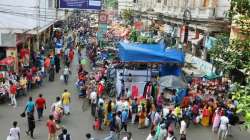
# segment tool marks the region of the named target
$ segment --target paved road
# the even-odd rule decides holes
[[[92,125],[93,119],[90,114],[90,110],[88,106],[86,110],[82,110],[83,99],[79,99],[77,95],[78,91],[73,86],[76,80],[76,67],[77,69],[76,62],[73,66],[73,73],[70,78],[69,84],[65,86],[59,79],[59,75],[56,75],[55,82],[45,82],[43,86],[39,89],[35,89],[27,95],[35,98],[39,93],[43,93],[48,102],[48,108],[55,99],[56,96],[60,96],[64,89],[67,88],[72,94],[71,115],[63,118],[62,124],[68,129],[72,136],[72,140],[83,140],[85,139],[84,135],[88,132],[92,133],[94,135],[99,138],[105,137],[108,133],[108,131],[92,131]],[[26,125],[26,119],[21,118],[19,115],[24,109],[27,99],[27,97],[20,97],[17,99],[18,103],[18,107],[15,109],[7,104],[0,104],[0,140],[5,140],[13,120],[18,121],[22,131],[21,136],[21,140],[31,140],[25,133]],[[198,126],[189,128],[188,133],[188,140],[217,140],[215,135],[211,133],[211,128],[203,128]],[[47,134],[46,121],[48,117],[49,111],[49,107],[45,112],[45,116],[43,121],[36,121],[36,128],[34,133],[35,139],[43,140],[47,140]],[[132,132],[134,140],[145,140],[150,130],[140,130],[135,127],[137,126],[129,126],[128,130]],[[249,140],[250,134],[244,132],[240,132],[238,128],[234,128],[233,133],[234,137],[228,139],[231,140]]]

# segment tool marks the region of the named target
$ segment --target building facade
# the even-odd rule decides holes
[[[169,45],[179,47],[179,46],[191,55],[190,57],[198,57],[194,59],[208,60],[207,52],[215,43],[216,38],[214,38],[216,34],[224,32],[230,32],[230,24],[227,18],[227,14],[230,7],[230,1],[226,0],[139,0],[135,2],[137,6],[134,6],[134,10],[141,15],[145,15],[150,16],[151,19],[155,19],[163,21],[165,22],[164,28],[166,36],[169,41]],[[200,69],[207,69],[207,67],[203,66],[205,67]],[[200,67],[203,67],[201,62]]]
[[[137,5],[138,0],[118,0],[118,13],[120,13],[125,9],[135,9],[135,6],[139,7],[138,3]]]
[[[65,19],[66,16],[64,11],[57,9],[57,0],[15,0],[11,1],[7,0],[0,0],[0,9],[5,12],[0,12],[0,18],[1,16],[0,25],[0,49],[1,51],[0,56],[0,60],[9,57],[15,57],[15,67],[17,70],[20,66],[20,62],[25,60],[20,60],[20,56],[23,48],[25,48],[25,51],[27,54],[25,58],[29,64],[29,55],[31,51],[38,52],[42,42],[44,43],[50,36],[50,32],[53,31],[53,25],[56,21]]]

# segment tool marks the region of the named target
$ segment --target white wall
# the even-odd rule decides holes
[[[159,2],[158,4],[158,0],[137,0],[140,2],[138,2],[141,7],[141,11],[145,11],[150,8],[153,8],[155,12],[159,12],[164,14],[167,15],[182,18],[183,13],[186,8],[188,8],[191,12],[193,18],[198,18],[207,19],[213,17],[225,17],[225,12],[228,11],[228,10],[230,6],[230,1],[228,0],[208,0],[208,6],[206,7],[203,6],[203,1],[205,0],[166,0],[167,4],[166,6],[164,3],[165,0],[161,0],[160,4]],[[215,14],[213,14],[214,10],[215,7]]]
[[[135,7],[135,2],[134,4],[133,0],[118,0],[118,11],[119,13],[123,11],[121,10],[128,9],[134,9]]]
[[[34,29],[36,27],[43,28],[54,22],[56,18],[56,12],[55,5],[52,6],[52,8],[49,8],[49,1],[53,2],[53,4],[55,4],[55,0],[0,0],[0,10],[8,12],[6,13],[0,13],[0,19],[1,17],[0,24],[0,32],[8,32],[8,30],[14,32],[22,32],[26,31],[30,29]],[[58,13],[59,17],[65,14],[64,13],[63,11]]]

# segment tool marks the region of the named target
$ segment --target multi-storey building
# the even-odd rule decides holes
[[[214,37],[215,34],[223,32],[230,32],[230,24],[227,18],[228,11],[230,7],[230,1],[226,0],[137,0],[136,5],[133,9],[141,14],[137,14],[143,16],[145,15],[150,16],[151,19],[155,19],[160,20],[165,22],[164,28],[168,38],[171,40],[169,45],[176,45],[181,46],[182,43],[186,50],[191,52],[193,56],[198,56],[206,61],[207,57],[207,50],[213,46],[215,38]]]
[[[0,0],[0,18],[1,16],[0,25],[0,59],[11,56],[11,57],[15,57],[16,61],[16,67],[18,66],[17,62],[19,62],[18,58],[20,58],[20,50],[25,47],[28,51],[38,51],[41,46],[39,43],[43,42],[44,44],[50,38],[50,34],[53,30],[52,29],[53,24],[60,20],[64,19],[66,14],[63,10],[57,10],[57,5],[58,0],[11,0],[13,1],[7,0]]]
[[[125,9],[134,9],[136,5],[137,6],[140,6],[138,5],[137,4],[138,0],[118,0],[118,13],[120,13]]]

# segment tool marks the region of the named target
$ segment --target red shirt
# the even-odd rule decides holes
[[[37,72],[37,69],[34,65],[31,70],[33,74]]]
[[[24,48],[23,47],[20,51],[20,55],[21,59],[25,57],[25,53],[26,53]]]
[[[50,120],[48,120],[47,123],[48,130],[49,134],[55,134],[56,132],[56,125],[54,121]]]
[[[98,95],[101,96],[104,91],[104,86],[100,83],[99,82],[98,89]]]
[[[12,94],[16,94],[17,90],[16,84],[15,86],[14,84],[10,86],[10,93]]]
[[[26,77],[27,77],[28,82],[29,81],[32,81],[32,73],[30,72],[28,72]]]
[[[44,98],[42,98],[38,97],[40,98],[36,99],[35,103],[36,101],[36,107],[39,109],[44,109],[46,101]]]

